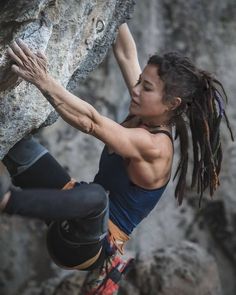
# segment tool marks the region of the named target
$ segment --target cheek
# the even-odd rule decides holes
[[[144,101],[143,100],[142,109],[151,114],[161,114],[165,112],[166,112],[167,108],[168,107],[164,104],[163,103],[161,98],[154,97],[150,97],[150,98]]]
[[[155,109],[161,106],[159,105],[161,104],[159,99],[155,96],[151,95],[150,96],[146,96],[145,99],[144,98],[141,102],[143,107],[146,108],[153,109],[153,108]]]

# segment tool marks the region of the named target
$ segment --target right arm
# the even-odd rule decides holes
[[[136,128],[136,130],[124,127],[112,120],[98,113],[96,109],[90,104],[69,92],[47,72],[47,58],[42,54],[34,54],[25,43],[19,40],[17,43],[15,41],[8,49],[8,53],[15,63],[12,67],[12,69],[16,74],[37,87],[66,122],[82,132],[90,134],[97,138],[109,146],[113,150],[124,158],[134,158],[140,160],[144,158],[153,158],[153,154],[159,153],[153,138],[148,131],[141,128]]]
[[[113,45],[113,49],[114,55],[120,68],[126,84],[130,93],[131,93],[133,87],[137,82],[141,73],[141,70],[138,59],[136,45],[131,33],[130,32],[128,27],[126,23],[123,23],[119,28],[118,34],[115,42]]]

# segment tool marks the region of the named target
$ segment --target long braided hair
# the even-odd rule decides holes
[[[163,101],[169,102],[175,97],[181,97],[181,104],[174,112],[172,120],[176,127],[176,134],[175,138],[179,138],[180,142],[180,160],[174,178],[178,175],[178,179],[175,191],[175,197],[181,205],[184,195],[189,157],[188,151],[189,147],[188,124],[191,132],[193,155],[193,164],[191,188],[197,187],[197,192],[199,195],[199,206],[200,206],[203,193],[209,187],[211,197],[219,184],[219,174],[221,169],[222,155],[222,150],[220,136],[220,125],[222,117],[224,117],[232,139],[234,141],[233,136],[227,116],[224,109],[224,102],[228,101],[223,85],[216,79],[207,72],[200,70],[194,66],[188,58],[182,56],[175,52],[171,52],[162,56],[154,55],[148,60],[148,64],[157,65],[157,72],[164,83],[164,94]]]

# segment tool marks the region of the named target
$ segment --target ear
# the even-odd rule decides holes
[[[179,107],[182,101],[183,100],[179,97],[174,97],[169,103],[169,110],[172,111]]]

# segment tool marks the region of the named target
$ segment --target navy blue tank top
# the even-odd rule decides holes
[[[122,231],[128,235],[130,235],[135,227],[146,217],[155,206],[160,199],[167,185],[157,189],[145,189],[136,185],[130,181],[126,168],[124,160],[121,156],[115,153],[109,154],[107,146],[105,146],[100,159],[99,170],[93,181],[103,186],[105,190],[109,191],[109,203],[110,217],[111,221],[117,225]],[[164,133],[171,137],[169,133],[163,132]]]

